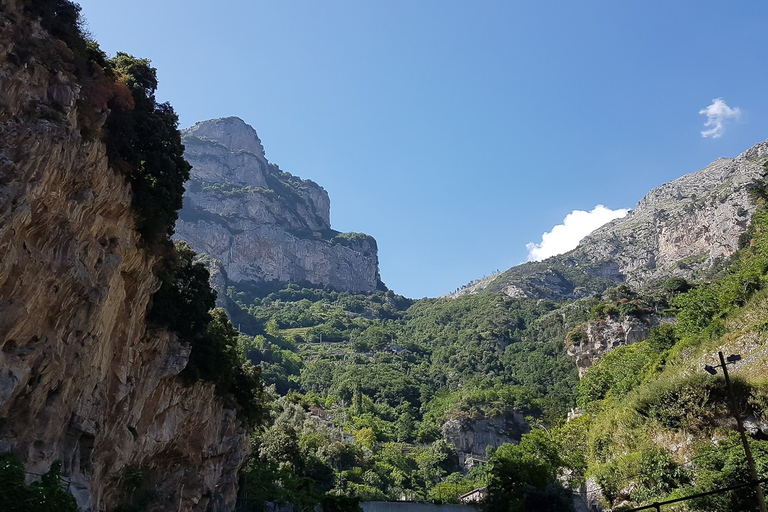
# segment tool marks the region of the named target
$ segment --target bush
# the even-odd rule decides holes
[[[107,147],[110,160],[116,161],[118,168],[126,169],[133,191],[132,205],[137,215],[137,228],[146,243],[152,245],[172,234],[179,210],[182,206],[183,184],[189,177],[190,166],[183,157],[184,148],[178,128],[178,118],[169,103],[158,104],[155,99],[157,84],[156,69],[150,66],[150,60],[137,58],[119,51],[109,63],[119,81],[126,85],[131,93],[133,101],[132,107],[114,97],[109,103],[110,113],[107,122]]]
[[[490,480],[488,487],[488,495],[484,508],[487,512],[530,511],[566,511],[573,510],[573,500],[556,480],[557,470],[562,461],[559,456],[560,448],[556,442],[541,430],[535,430],[523,436],[519,445],[504,444],[496,450],[491,459]]]
[[[603,488],[604,495],[611,502],[615,500],[622,489],[628,488],[633,489],[630,496],[630,501],[637,503],[663,499],[676,489],[690,483],[690,475],[689,471],[678,466],[667,452],[659,448],[648,449],[624,455],[600,467],[596,473],[596,478]]]
[[[732,433],[727,441],[721,443],[732,448],[724,449],[707,445],[700,450],[695,461],[696,483],[694,487],[687,489],[687,494],[696,494],[727,487],[750,481],[750,474],[739,439],[738,434]],[[691,505],[697,510],[708,512],[718,512],[723,511],[736,512],[757,510],[757,501],[754,490],[746,488],[692,500]],[[768,442],[751,440],[750,445],[758,475],[763,476],[768,473]]]
[[[29,485],[25,485],[25,470],[22,461],[12,453],[0,453],[0,509],[4,512],[77,512],[78,508],[74,497],[61,489],[61,462],[57,461],[53,463],[48,473],[43,476],[41,481]]]
[[[674,429],[684,428],[694,430],[701,430],[708,427],[713,427],[715,417],[729,417],[727,389],[723,377],[699,374],[686,377],[655,382],[644,388],[636,400],[634,406],[635,410],[643,416],[657,421],[664,427]],[[746,409],[746,403],[750,394],[748,386],[742,379],[733,378],[734,393],[740,403],[739,408]]]
[[[631,345],[618,347],[605,355],[599,364],[592,366],[578,383],[578,393],[577,404],[581,407],[587,407],[590,403],[607,398],[620,398],[642,383],[650,366],[654,361],[654,352],[645,341]]]

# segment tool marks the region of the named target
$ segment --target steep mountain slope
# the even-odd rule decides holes
[[[112,510],[126,499],[126,482],[153,493],[160,508],[196,511],[232,509],[237,489],[237,471],[247,453],[248,441],[241,421],[209,383],[184,384],[177,376],[188,363],[190,350],[166,329],[147,330],[147,306],[160,283],[154,271],[164,247],[140,239],[127,171],[135,171],[126,165],[116,168],[102,139],[109,114],[106,103],[115,90],[130,98],[129,88],[104,74],[103,54],[87,47],[77,27],[77,8],[68,2],[28,2],[2,1],[0,14],[0,452],[12,451],[24,461],[30,476],[47,472],[55,460],[62,460],[62,472],[81,510]]]
[[[220,288],[230,285],[299,282],[328,287],[339,291],[370,292],[382,287],[379,275],[376,241],[371,236],[355,233],[343,234],[330,229],[330,201],[326,190],[310,180],[303,180],[283,171],[266,160],[263,147],[255,131],[237,117],[202,121],[184,131],[185,157],[193,166],[176,232],[177,237],[190,243],[193,248],[210,256],[214,261],[213,267],[221,273],[220,279],[213,282]]]
[[[728,269],[711,282],[676,292],[671,300],[672,311],[676,311],[676,322],[652,331],[648,340],[628,346],[619,346],[587,370],[578,386],[581,417],[565,426],[566,439],[580,439],[569,448],[578,454],[571,469],[586,480],[590,500],[609,507],[638,506],[715,490],[714,494],[686,502],[685,511],[749,511],[758,509],[754,491],[746,488],[728,492],[717,491],[751,479],[733,415],[739,414],[747,430],[758,478],[768,475],[768,407],[765,375],[768,362],[766,335],[768,296],[768,212],[766,208],[767,191],[764,182],[756,189],[757,207],[748,231],[749,241],[730,259]],[[723,378],[718,353],[739,355],[726,360],[732,383],[732,391]]]
[[[739,236],[744,232],[755,208],[747,193],[752,183],[764,174],[763,165],[768,159],[768,142],[761,142],[735,158],[721,158],[701,170],[681,177],[650,191],[626,217],[612,221],[585,238],[576,249],[540,262],[527,263],[472,283],[451,296],[484,291],[501,291],[513,297],[552,298],[580,298],[599,292],[617,283],[625,283],[638,287],[674,276],[689,278],[730,256],[738,247]]]

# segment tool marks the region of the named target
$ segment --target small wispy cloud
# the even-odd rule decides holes
[[[725,128],[724,124],[727,119],[737,119],[741,116],[741,111],[739,107],[733,108],[729,107],[722,98],[717,98],[712,100],[711,104],[705,108],[700,110],[699,114],[708,116],[704,127],[712,127],[701,132],[702,137],[706,138],[710,137],[715,138],[719,138],[723,135]]]
[[[608,222],[615,219],[624,217],[631,210],[627,209],[612,210],[600,204],[590,211],[575,210],[568,214],[561,224],[554,226],[551,231],[543,233],[541,243],[531,242],[525,245],[528,251],[528,261],[540,261],[552,256],[573,250],[583,238]]]

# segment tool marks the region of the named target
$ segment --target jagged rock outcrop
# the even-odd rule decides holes
[[[530,427],[524,416],[518,412],[511,412],[501,416],[475,419],[462,417],[451,418],[444,423],[442,427],[443,438],[455,447],[462,467],[472,466],[475,461],[486,462],[486,450],[488,446],[498,447],[505,443],[519,443],[522,435],[530,431]]]
[[[647,194],[627,216],[610,222],[582,240],[576,249],[540,262],[527,263],[478,281],[451,296],[480,292],[484,290],[501,291],[513,297],[566,299],[580,298],[601,292],[617,283],[626,283],[636,288],[672,277],[693,278],[699,272],[726,258],[737,250],[739,237],[746,230],[755,206],[748,193],[750,186],[764,175],[763,165],[768,159],[768,142],[761,142],[735,158],[721,158],[705,168],[658,187]]]
[[[330,223],[330,202],[327,192],[313,181],[301,179],[284,172],[266,160],[263,148],[255,130],[238,118],[231,117],[200,122],[184,131],[185,157],[193,166],[176,232],[177,237],[188,242],[197,251],[209,255],[223,275],[227,284],[278,282],[307,282],[341,291],[370,292],[382,287],[379,275],[376,240],[369,236],[355,233],[343,234],[332,230]]]
[[[104,143],[81,136],[78,109],[81,87],[74,75],[56,59],[67,52],[66,44],[50,37],[38,22],[27,21],[15,2],[3,2],[0,14],[0,451],[12,451],[21,457],[30,473],[44,474],[55,460],[63,461],[63,473],[81,510],[111,510],[125,498],[121,480],[128,471],[143,475],[142,486],[159,496],[153,510],[232,510],[237,493],[237,471],[248,451],[247,436],[234,413],[214,393],[213,385],[198,383],[185,388],[177,376],[187,363],[189,350],[166,331],[148,332],[145,320],[147,305],[159,282],[152,271],[158,257],[140,246],[131,205],[131,190],[124,176],[110,166]],[[48,51],[42,58],[34,51]]]
[[[646,340],[650,334],[651,329],[666,323],[674,323],[674,317],[659,316],[654,314],[645,314],[640,316],[627,315],[622,318],[615,318],[608,316],[596,321],[591,321],[587,323],[584,330],[586,338],[583,342],[567,345],[567,352],[569,356],[573,357],[579,372],[579,377],[582,378],[588,369],[597,362],[607,353],[620,346],[630,345]]]

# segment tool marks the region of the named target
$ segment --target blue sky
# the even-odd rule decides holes
[[[89,29],[107,52],[123,51],[152,60],[160,79],[159,99],[174,104],[183,128],[203,119],[237,115],[256,128],[269,159],[287,171],[322,184],[330,193],[332,226],[338,230],[367,232],[378,239],[382,279],[394,291],[414,298],[444,294],[469,281],[527,260],[526,244],[538,242],[573,210],[632,208],[648,190],[724,156],[734,156],[768,136],[768,73],[766,69],[768,2],[650,1],[479,1],[428,0],[347,1],[175,0],[150,1],[80,0]],[[707,117],[699,113],[719,98],[739,113],[725,119],[720,137],[702,137]]]

